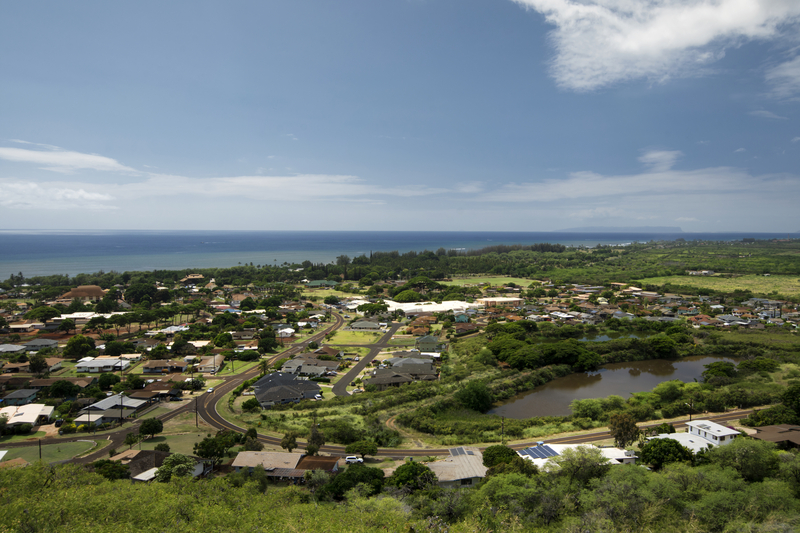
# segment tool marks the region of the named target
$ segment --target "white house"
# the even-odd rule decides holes
[[[740,432],[708,420],[696,420],[687,422],[687,433],[660,434],[647,440],[659,438],[669,438],[677,441],[681,444],[695,453],[712,446],[716,446],[729,444]]]
[[[90,373],[113,372],[121,370],[126,370],[130,365],[130,361],[123,358],[104,358],[100,357],[86,361],[83,358],[75,367],[75,371],[78,373]]]
[[[534,463],[537,467],[541,468],[547,464],[552,457],[556,457],[562,454],[565,450],[583,447],[595,448],[595,446],[588,444],[549,444],[539,443],[539,445],[516,451],[521,457]],[[625,464],[634,464],[637,458],[633,452],[618,448],[608,447],[601,447],[600,450],[604,457],[608,459],[608,463],[612,465]]]

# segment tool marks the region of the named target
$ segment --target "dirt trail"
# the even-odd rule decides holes
[[[390,429],[397,431],[404,437],[408,439],[418,448],[426,448],[423,442],[416,438],[412,435],[400,427],[396,426],[395,420],[396,416],[392,416],[386,421],[385,425]]]

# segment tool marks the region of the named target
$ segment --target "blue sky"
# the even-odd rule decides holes
[[[494,230],[546,231],[581,226],[679,226],[688,231],[800,231],[800,3],[795,0],[430,0],[332,1],[295,0],[252,2],[3,2],[0,9],[0,229],[55,229]]]

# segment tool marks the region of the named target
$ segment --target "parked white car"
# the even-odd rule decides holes
[[[363,459],[356,456],[348,456],[345,458],[346,464],[348,464],[363,463]]]

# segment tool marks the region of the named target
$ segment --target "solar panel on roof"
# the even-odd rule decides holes
[[[519,453],[530,456],[534,458],[543,459],[559,455],[557,452],[547,445],[542,446],[530,447],[523,450]]]

